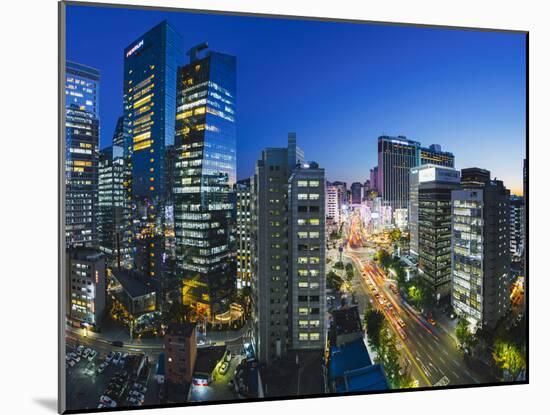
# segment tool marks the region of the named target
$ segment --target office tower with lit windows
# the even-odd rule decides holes
[[[177,86],[176,147],[173,193],[176,251],[176,275],[182,279],[182,296],[184,304],[192,306],[200,317],[212,321],[222,321],[228,316],[231,297],[235,284],[235,266],[230,249],[230,234],[235,206],[231,195],[236,179],[236,57],[208,50],[207,44],[201,44],[188,51],[190,63],[178,69]]]
[[[125,242],[125,233],[127,229],[125,219],[125,209],[126,205],[124,181],[125,173],[123,148],[119,146],[113,145],[101,150],[99,158],[98,189],[98,221],[99,249],[106,254],[108,265],[120,267],[126,262],[128,251]]]
[[[490,179],[490,172],[482,168],[462,169],[461,188],[452,191],[452,231],[451,254],[452,267],[451,284],[452,291],[451,302],[456,313],[465,317],[471,325],[479,327],[483,325],[494,328],[499,320],[505,315],[510,306],[510,277],[509,202],[510,194],[501,181]]]
[[[523,197],[511,195],[510,200],[510,252],[513,261],[517,262],[521,261],[523,257],[525,232],[524,225],[524,209],[525,209]]]
[[[427,281],[431,287],[438,300],[449,296],[451,287],[451,192],[460,187],[460,172],[450,167],[430,165],[425,165],[411,169],[410,184],[410,202],[411,208],[410,229],[410,251],[418,260],[418,267],[419,275]]]
[[[149,265],[140,263],[140,267],[147,269],[149,277],[161,277],[163,257],[158,245],[163,245],[164,231],[164,197],[166,193],[165,174],[165,160],[166,148],[174,143],[176,104],[176,81],[177,67],[183,62],[182,37],[164,20],[144,34],[138,37],[124,49],[124,86],[123,90],[124,118],[123,125],[126,157],[129,171],[127,185],[131,212],[128,222],[133,225],[131,242],[134,258],[149,258]]]
[[[69,250],[66,258],[67,264],[67,274],[68,316],[72,321],[85,324],[86,327],[92,327],[97,328],[101,321],[101,318],[105,310],[106,296],[105,255],[100,251],[93,248],[79,247]]]
[[[289,274],[291,265],[288,260],[289,250],[289,242],[287,233],[288,181],[297,165],[303,163],[303,151],[297,147],[295,134],[289,134],[287,147],[263,149],[260,159],[256,162],[255,172],[252,187],[252,271],[251,291],[252,295],[252,325],[256,354],[262,363],[269,364],[275,359],[286,354],[289,346],[289,311],[293,305],[289,302]]]
[[[97,247],[97,196],[98,174],[99,128],[99,92],[100,74],[98,70],[78,63],[67,61],[66,66],[66,75],[65,94],[66,98],[65,113],[66,146],[65,165],[65,217],[66,247]]]
[[[339,224],[340,220],[340,212],[341,208],[338,187],[334,186],[328,181],[325,186],[325,208],[326,218],[330,220],[335,224]]]
[[[351,204],[354,205],[359,205],[362,203],[363,199],[364,191],[363,184],[359,182],[355,182],[350,185],[351,194]]]
[[[384,136],[378,137],[378,190],[383,202],[387,206],[391,206],[392,210],[399,209],[408,208],[409,200],[409,175],[410,169],[419,165],[418,153],[419,154],[420,143],[414,141],[408,140],[403,136],[394,137]]]
[[[236,183],[236,217],[237,231],[236,235],[237,245],[237,289],[241,289],[245,287],[250,287],[251,276],[252,272],[251,251],[251,228],[252,224],[251,211],[251,179],[247,178]]]
[[[340,209],[344,206],[349,206],[350,201],[348,197],[348,191],[346,182],[337,181],[333,181],[335,182],[331,182],[332,186],[336,188],[338,192],[339,203]]]
[[[427,165],[425,164],[444,166],[454,168],[454,154],[449,152],[442,151],[440,145],[436,144],[433,144],[426,148],[425,147],[419,148],[419,157],[420,163],[417,165]]]
[[[287,214],[289,250],[288,254],[289,322],[289,347],[294,350],[324,350],[326,345],[326,288],[325,265],[325,176],[324,169],[320,168],[317,163],[311,162],[295,168],[288,182],[288,203]]]

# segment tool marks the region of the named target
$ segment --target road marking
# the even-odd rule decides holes
[[[442,349],[443,353],[447,356],[449,356],[449,353],[444,349]]]
[[[452,372],[457,379],[460,379],[459,375],[453,370]]]
[[[440,356],[439,355],[439,359],[444,365],[445,363],[444,359]]]

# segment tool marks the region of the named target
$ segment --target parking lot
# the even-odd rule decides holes
[[[130,354],[122,350],[95,350],[96,354],[87,352],[88,347],[75,345],[66,349],[67,396],[67,409],[86,409],[135,406],[157,404],[158,400],[159,388],[154,379],[152,371],[155,361],[142,354]]]

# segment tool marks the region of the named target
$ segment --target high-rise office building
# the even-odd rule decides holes
[[[164,249],[159,249],[159,245],[164,246],[164,197],[166,193],[165,172],[166,163],[165,158],[166,148],[174,143],[176,106],[176,81],[177,67],[183,61],[182,46],[182,38],[165,20],[131,42],[124,50],[124,85],[123,89],[124,115],[123,123],[125,156],[127,160],[127,198],[129,206],[128,224],[132,225],[130,245],[134,259],[140,258],[140,267],[148,270],[148,276],[152,278],[161,278]],[[149,264],[142,263],[142,258],[148,258]]]
[[[182,297],[184,303],[193,306],[199,314],[212,322],[228,313],[231,297],[235,284],[235,265],[230,253],[230,236],[234,206],[231,196],[236,179],[236,57],[207,50],[207,44],[201,44],[188,51],[190,63],[178,69],[178,74],[175,157],[174,201],[176,251],[176,274],[183,279]]]
[[[113,144],[111,145],[121,147],[124,151],[125,141],[125,121],[124,116],[122,116],[117,119],[117,121],[113,135],[112,143]]]
[[[362,203],[363,199],[364,191],[362,183],[358,182],[353,182],[355,183],[352,183],[350,188],[351,192],[351,204],[354,205],[359,205]]]
[[[326,343],[326,317],[325,241],[325,178],[324,169],[320,168],[316,163],[312,162],[295,168],[289,180],[288,189],[288,205],[287,214],[289,251],[288,255],[289,319],[289,346],[294,350],[324,350]]]
[[[370,189],[375,191],[378,192],[378,166],[374,166],[370,171]]]
[[[252,225],[251,210],[251,178],[241,180],[236,183],[236,213],[237,233],[236,237],[237,241],[237,288],[250,287],[252,270],[251,253],[251,229]]]
[[[508,311],[510,303],[510,286],[509,193],[501,181],[491,180],[489,171],[481,169],[462,169],[461,189],[452,191],[452,242],[451,249],[452,271],[452,289],[451,302],[455,311],[466,318],[474,326],[486,325],[493,328],[501,317]]]
[[[454,154],[449,152],[445,152],[441,150],[441,146],[437,144],[433,144],[426,148],[424,147],[419,149],[419,153],[420,165],[425,165],[427,164],[444,166],[454,168]]]
[[[66,62],[66,82],[65,89],[66,97],[65,120],[66,142],[65,169],[65,215],[66,247],[97,247],[97,204],[99,129],[98,109],[99,105],[99,90],[100,74],[98,70],[78,63]]]
[[[340,220],[340,211],[341,207],[338,187],[334,186],[328,181],[325,186],[325,209],[326,217],[332,220],[333,223],[338,224]]]
[[[521,261],[523,257],[524,245],[524,231],[525,233],[524,224],[524,209],[525,209],[523,197],[512,195],[510,198],[510,252],[513,261]]]
[[[288,260],[287,212],[288,180],[298,163],[303,163],[303,152],[297,147],[295,135],[288,137],[288,145],[284,148],[268,148],[262,151],[261,159],[257,161],[252,187],[252,262],[252,325],[257,356],[260,361],[267,364],[286,353],[289,341],[289,283],[288,278],[290,267]]]
[[[350,201],[348,197],[348,191],[346,182],[337,181],[333,181],[335,182],[332,182],[332,186],[336,188],[338,192],[339,203],[340,209],[344,206],[349,206]]]
[[[408,208],[409,200],[409,175],[410,169],[419,165],[418,155],[419,153],[420,143],[409,140],[402,136],[394,137],[382,136],[378,138],[378,190],[381,195],[384,204],[392,207],[392,210],[397,209]]]
[[[109,265],[113,265],[119,267],[126,263],[128,251],[127,247],[125,234],[127,230],[125,218],[125,213],[126,203],[124,182],[125,174],[123,147],[112,145],[100,151],[99,162],[98,185],[98,221],[99,249],[107,255]]]
[[[460,172],[449,167],[430,165],[425,165],[411,169],[410,188],[411,219],[410,250],[418,259],[418,267],[419,273],[431,286],[437,298],[447,297],[450,293],[451,283],[451,191],[460,187]]]
[[[84,323],[92,327],[96,328],[100,325],[102,316],[105,310],[106,294],[105,257],[103,253],[96,249],[83,247],[79,247],[68,250],[67,261],[67,276],[68,280],[67,287],[69,315],[70,319],[76,322]]]

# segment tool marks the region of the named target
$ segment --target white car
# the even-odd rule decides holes
[[[102,373],[106,368],[109,365],[105,362],[102,363],[98,366],[97,371],[98,373]]]
[[[76,352],[79,356],[80,355],[84,352],[84,347],[83,345],[79,345],[76,350]]]
[[[105,357],[105,361],[108,363],[110,363],[113,359],[115,355],[116,354],[112,351]]]
[[[91,353],[91,349],[90,348],[86,348],[82,354],[82,357],[86,359],[89,355]]]
[[[68,354],[75,362],[79,362],[80,360],[80,355],[79,357],[76,353],[72,352]]]
[[[92,350],[88,357],[88,359],[90,362],[93,361],[98,354],[97,351],[93,350]]]
[[[147,388],[143,385],[138,383],[134,383],[133,388],[135,390],[143,394],[145,394],[147,390]]]
[[[112,360],[113,365],[114,364],[116,364],[120,363],[121,355],[121,353],[120,352],[116,352]]]
[[[68,360],[67,362],[70,367],[73,367],[76,363],[75,361],[71,359],[72,360]]]
[[[132,390],[131,392],[130,390],[129,396],[134,397],[139,400],[142,401],[144,400],[144,395],[138,391]]]
[[[134,397],[129,397],[127,401],[128,401],[129,404],[136,406],[141,406],[142,404],[143,403]]]

